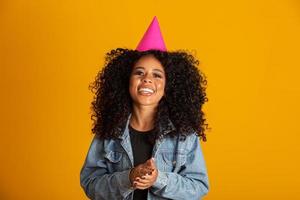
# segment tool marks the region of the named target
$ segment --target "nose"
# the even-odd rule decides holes
[[[142,81],[145,83],[150,82],[148,83],[152,83],[152,81],[147,75]]]

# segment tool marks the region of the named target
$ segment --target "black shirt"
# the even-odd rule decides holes
[[[140,131],[136,130],[129,125],[129,130],[131,143],[132,147],[134,163],[134,166],[136,166],[147,161],[147,160],[151,158],[152,155],[153,145],[150,141],[150,137],[152,133],[153,135],[153,130],[145,131]],[[133,200],[146,200],[147,198],[148,189],[143,190],[137,189],[135,190],[134,191],[134,195]]]

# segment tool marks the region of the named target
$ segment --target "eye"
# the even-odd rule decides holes
[[[142,75],[144,73],[141,71],[135,71],[134,74],[137,75]]]
[[[154,76],[156,78],[161,78],[163,77],[159,74],[155,73]]]

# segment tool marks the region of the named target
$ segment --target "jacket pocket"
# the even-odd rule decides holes
[[[187,157],[186,154],[180,151],[179,151],[175,153],[173,152],[162,152],[162,159],[164,164],[164,170],[167,172],[173,172],[177,171],[182,167],[185,165]]]
[[[104,157],[106,161],[109,172],[122,171],[123,171],[123,163],[122,159],[123,157],[123,153],[121,152],[114,151],[111,151],[107,152],[104,156]]]

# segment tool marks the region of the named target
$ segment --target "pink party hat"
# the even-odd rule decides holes
[[[152,49],[160,50],[163,51],[167,51],[166,46],[163,39],[162,34],[160,30],[159,24],[156,16],[155,15],[151,23],[146,32],[145,32],[143,37],[139,43],[136,49],[136,50],[141,51],[146,51]]]

